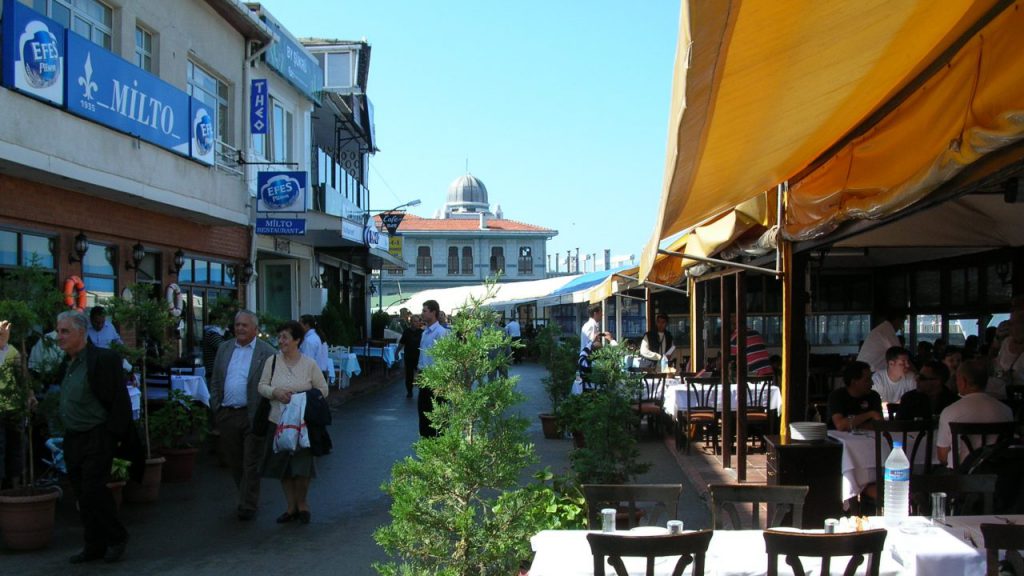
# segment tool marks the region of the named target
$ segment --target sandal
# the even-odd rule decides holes
[[[276,523],[280,524],[284,524],[290,522],[299,518],[299,513],[285,512],[276,519]]]

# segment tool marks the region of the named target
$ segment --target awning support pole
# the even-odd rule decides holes
[[[680,258],[698,261],[760,273],[766,274],[778,277],[782,275],[782,271],[771,269],[709,257],[697,256],[662,249],[657,250],[662,254],[673,256]]]

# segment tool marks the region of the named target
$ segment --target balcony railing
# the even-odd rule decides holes
[[[239,150],[220,140],[217,140],[215,150],[215,166],[219,169],[232,175],[239,176],[243,176],[243,166],[239,164]]]

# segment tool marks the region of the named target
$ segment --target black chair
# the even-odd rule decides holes
[[[641,385],[638,391],[638,396],[632,406],[633,411],[637,413],[641,420],[647,419],[649,431],[660,432],[663,418],[663,411],[666,380],[666,373],[644,373],[642,376]]]
[[[623,562],[622,557],[644,557],[646,561],[645,575],[654,576],[654,560],[659,557],[667,557],[680,556],[672,571],[672,576],[681,576],[686,568],[692,563],[693,567],[691,572],[692,576],[703,576],[705,565],[705,555],[713,534],[710,529],[674,535],[642,536],[628,536],[611,533],[591,533],[586,536],[594,558],[594,576],[605,576],[605,557],[608,564],[613,566],[618,576],[631,576]]]
[[[669,520],[676,519],[678,512],[678,502],[683,488],[682,484],[583,484],[582,488],[587,507],[588,525],[590,529],[601,529],[601,509],[609,507],[619,509],[626,517],[626,526],[617,526],[621,529],[630,529],[640,525],[641,518],[645,518],[648,525],[664,525]]]
[[[796,576],[806,576],[800,557],[820,557],[822,564],[819,574],[831,574],[830,565],[832,557],[851,556],[843,575],[852,576],[867,556],[868,560],[866,572],[867,576],[878,576],[880,559],[887,534],[885,528],[860,532],[833,534],[811,534],[765,530],[764,535],[768,560],[767,571],[768,576],[778,576],[778,556],[783,555]]]
[[[886,416],[888,420],[895,420],[900,408],[900,403],[896,402],[891,402],[886,405]]]
[[[691,432],[698,433],[705,438],[705,446],[710,442],[715,454],[719,452],[720,417],[719,406],[719,389],[721,382],[719,377],[695,377],[686,379],[685,383],[687,390],[687,411],[677,411],[677,429],[676,444],[677,450],[682,437],[686,437],[686,453],[690,454]]]
[[[787,515],[791,515],[791,527],[802,528],[803,508],[808,488],[807,486],[764,485],[735,485],[713,484],[708,486],[710,494],[714,529],[724,529],[726,516],[730,519],[731,529],[737,530],[744,529],[737,504],[749,504],[751,508],[751,518],[750,529],[762,529],[760,521],[760,504],[768,504],[764,528],[772,528],[785,525],[784,521]]]
[[[145,379],[147,399],[151,402],[164,402],[168,399],[171,388],[171,374],[167,372],[154,371],[156,372],[147,372]]]
[[[1006,560],[1013,566],[1015,574],[1024,574],[1024,566],[1019,551],[1024,550],[1024,525],[996,524],[981,524],[980,528],[986,551],[986,576],[999,576],[1000,572],[999,550],[1006,550]]]
[[[994,496],[998,477],[993,474],[977,474],[973,475],[955,474],[933,474],[931,475],[912,475],[910,482],[911,511],[915,515],[927,516],[932,513],[930,494],[934,492],[944,492],[947,496],[947,514],[952,515],[994,514]]]
[[[932,449],[934,424],[931,420],[873,420],[868,423],[868,427],[875,431],[874,437],[875,443],[875,461],[877,502],[884,502],[884,462],[882,458],[882,441],[884,437],[891,451],[895,440],[894,435],[898,437],[904,448],[904,452],[911,463],[911,468],[913,472],[920,451],[923,445],[924,451],[924,463],[917,468],[927,474],[931,474],[933,466]]]
[[[772,392],[772,388],[776,383],[775,376],[752,376],[747,378],[747,402],[746,415],[748,427],[748,432],[755,430],[760,430],[761,446],[762,450],[766,449],[766,444],[764,440],[765,435],[774,434],[776,426],[775,419],[776,412],[771,408],[770,403]]]
[[[958,471],[966,473],[981,469],[986,460],[997,454],[1001,449],[1013,442],[1015,422],[983,423],[957,422],[950,422],[952,457]],[[968,452],[962,455],[960,450],[961,442]]]

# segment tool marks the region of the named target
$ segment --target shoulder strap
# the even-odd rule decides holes
[[[274,373],[276,369],[276,353],[275,353],[272,358],[272,369],[270,382],[272,385],[273,381]]]

